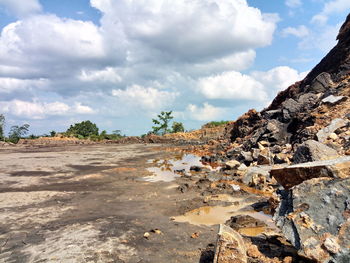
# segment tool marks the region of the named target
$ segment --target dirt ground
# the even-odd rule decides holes
[[[179,193],[177,181],[171,182],[146,182],[141,179],[150,174],[144,167],[150,166],[148,159],[171,157],[174,153],[166,152],[158,145],[138,145],[100,145],[30,148],[20,147],[4,148],[0,149],[0,262],[166,262],[206,262],[211,253],[204,249],[211,247],[216,238],[217,226],[199,226],[173,221],[172,217],[180,215],[184,210],[184,203],[199,207],[201,201],[196,201],[197,192]],[[146,232],[150,233],[147,239],[143,236]]]

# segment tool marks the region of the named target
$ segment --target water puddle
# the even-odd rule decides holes
[[[146,162],[154,166],[146,169],[154,175],[144,177],[143,180],[151,182],[157,182],[161,181],[168,182],[175,180],[175,178],[180,176],[184,174],[192,174],[192,171],[190,171],[190,166],[196,166],[206,168],[212,171],[216,170],[208,165],[203,165],[200,160],[200,157],[192,154],[183,154],[176,156],[172,159],[167,160],[163,159],[151,159]]]
[[[195,225],[213,225],[225,223],[229,219],[233,216],[242,215],[247,215],[252,217],[264,223],[267,226],[257,227],[243,227],[237,230],[241,233],[248,236],[254,236],[258,235],[262,233],[273,232],[279,232],[274,223],[271,216],[267,215],[262,212],[257,212],[253,210],[246,210],[247,206],[255,202],[247,202],[242,198],[237,198],[231,197],[230,201],[234,201],[234,204],[229,206],[206,206],[198,208],[188,212],[181,216],[174,217],[175,222],[186,222]]]

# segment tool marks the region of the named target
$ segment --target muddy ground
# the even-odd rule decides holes
[[[174,221],[172,217],[182,214],[186,209],[187,203],[192,208],[204,205],[196,197],[198,193],[191,191],[181,195],[177,188],[177,182],[144,182],[142,178],[151,174],[144,168],[153,165],[146,161],[150,159],[170,157],[176,153],[167,151],[156,145],[103,145],[30,148],[16,148],[0,149],[0,262],[207,262],[211,252],[203,252],[207,246],[215,242],[217,226],[199,226]],[[149,238],[144,237],[145,232],[150,232]],[[161,230],[153,233],[154,228]]]

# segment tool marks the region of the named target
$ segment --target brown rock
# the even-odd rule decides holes
[[[218,238],[217,240],[214,259],[213,263],[246,263],[247,261],[246,250],[245,245],[243,239],[239,233],[235,231],[231,228],[222,224],[221,224],[219,228]]]
[[[304,163],[285,167],[272,169],[270,173],[277,181],[280,184],[285,188],[288,189],[305,181],[314,178],[324,177],[337,178],[345,178],[350,176],[350,156],[345,156],[336,159],[320,161]]]

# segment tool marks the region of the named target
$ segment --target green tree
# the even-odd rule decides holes
[[[25,124],[21,126],[17,126],[17,125],[11,127],[9,134],[9,140],[14,143],[17,143],[19,140],[20,139],[28,133],[29,129],[29,124]]]
[[[2,114],[0,114],[0,140],[4,140],[4,134],[5,120],[5,116]]]
[[[79,138],[85,138],[93,135],[98,136],[99,134],[99,130],[95,123],[90,122],[92,121],[87,120],[70,126],[70,128],[65,132],[69,135],[72,135]]]
[[[183,132],[184,132],[185,129],[184,128],[183,123],[174,121],[172,125],[172,133]]]
[[[163,111],[159,114],[157,115],[158,119],[152,119],[152,120],[155,125],[156,126],[152,126],[153,132],[153,133],[157,134],[161,134],[163,135],[170,132],[169,128],[169,123],[172,118],[173,120],[173,116],[171,116],[172,112],[172,111],[167,112]]]
[[[57,133],[55,132],[57,131],[52,130],[51,132],[50,130],[50,135],[51,137],[55,137]]]

